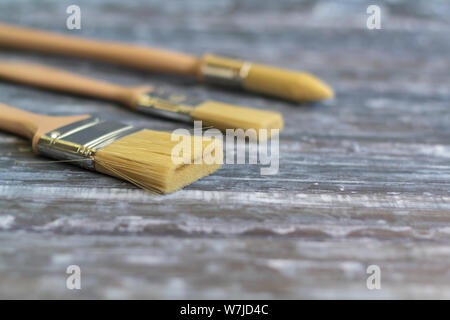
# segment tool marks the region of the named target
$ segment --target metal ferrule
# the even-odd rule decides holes
[[[221,84],[242,87],[245,79],[247,77],[252,65],[250,62],[221,57],[209,54],[206,54],[203,58],[200,70],[201,74],[200,76],[204,82],[216,84]]]
[[[194,107],[182,103],[186,97],[180,96],[171,95],[165,92],[160,92],[156,90],[149,93],[144,94],[140,95],[137,101],[136,110],[142,112],[156,116],[180,121],[189,122],[193,120],[190,114],[193,111]]]
[[[121,138],[142,130],[141,128],[137,128],[117,122],[111,121],[104,121],[96,117],[90,117],[90,118],[67,125],[47,133],[40,138],[37,145],[37,149],[40,154],[59,160],[74,160],[74,163],[86,169],[95,170],[94,156],[97,151]]]

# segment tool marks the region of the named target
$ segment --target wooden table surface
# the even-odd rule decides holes
[[[241,92],[203,86],[189,79],[148,73],[90,61],[0,49],[0,59],[44,63],[124,85],[159,84],[184,94],[282,112],[286,127],[280,138],[280,166],[278,175],[261,176],[258,165],[230,165],[172,195],[154,196],[125,182],[63,163],[50,163],[32,154],[29,141],[0,132],[0,298],[450,298],[450,4],[445,1],[376,1],[381,7],[382,30],[368,30],[366,8],[375,1],[272,1],[268,0],[226,1],[87,1],[25,1],[3,0],[0,5],[0,21],[90,37],[164,47],[194,54],[208,52],[222,53],[294,69],[307,70],[328,82],[336,91],[335,99],[315,104],[298,105]],[[169,130],[189,126],[135,114],[113,104],[0,82],[0,101],[35,112],[65,115],[95,113],[157,130]],[[82,9],[82,30],[66,31],[66,7],[77,3]],[[82,290],[66,290],[66,267],[77,264],[82,269]],[[368,265],[381,267],[381,290],[369,290],[366,285]]]

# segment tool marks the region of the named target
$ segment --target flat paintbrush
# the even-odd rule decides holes
[[[221,141],[216,139],[212,140],[200,137],[182,136],[177,137],[191,139],[190,146],[195,146],[195,139],[201,139],[198,143],[195,151],[179,155],[186,160],[181,163],[173,161],[172,152],[180,142],[173,141],[170,133],[142,129],[112,121],[105,121],[89,115],[60,117],[45,116],[31,113],[2,104],[0,104],[0,129],[22,136],[32,140],[33,151],[46,156],[60,160],[67,160],[84,168],[93,170],[130,181],[134,184],[145,189],[161,193],[170,193],[199,179],[217,170],[221,165],[223,157]],[[204,161],[205,155],[209,156],[208,161]]]
[[[98,41],[58,34],[10,25],[0,24],[0,46],[18,49],[31,50],[50,53],[101,60],[150,71],[163,72],[194,76],[201,81],[210,83],[237,86],[252,91],[298,102],[320,100],[332,97],[333,93],[332,89],[320,80],[308,73],[291,71],[246,61],[239,60],[208,54],[198,57],[187,54],[152,48],[114,42]]]
[[[283,130],[283,120],[281,114],[271,111],[266,111],[231,105],[213,101],[205,101],[192,106],[179,95],[172,94],[151,86],[137,87],[124,87],[40,65],[10,62],[0,62],[0,78],[19,83],[55,90],[83,95],[116,102],[135,110],[155,115],[189,121],[200,119],[205,127],[214,127],[222,130],[229,129],[254,129],[259,137],[259,129],[267,129],[267,139],[271,134],[271,129]]]

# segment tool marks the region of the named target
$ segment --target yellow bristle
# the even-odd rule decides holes
[[[255,129],[257,134],[259,135],[259,129],[267,129],[267,138],[269,138],[271,134],[271,129],[278,129],[281,131],[283,128],[283,119],[281,114],[273,111],[266,111],[230,105],[212,101],[207,101],[196,107],[190,115],[195,120],[202,120],[203,126],[207,127],[210,126],[221,130],[232,129]]]
[[[252,63],[247,76],[244,80],[243,87],[249,90],[279,97],[297,102],[312,101],[321,100],[333,97],[333,91],[329,86],[310,74],[285,70]]]
[[[180,142],[171,140],[171,133],[148,130],[143,130],[120,139],[96,152],[95,157],[95,163],[97,171],[121,178],[129,181],[142,188],[159,193],[171,193],[217,170],[221,167],[221,163],[208,164],[202,160],[198,164],[194,161],[203,155],[203,150],[212,143],[216,143],[221,146],[213,149],[214,155],[218,158],[223,159],[223,153],[221,141],[213,140],[208,140],[200,137],[201,141],[202,152],[191,152],[191,164],[175,164],[172,160],[172,150]],[[191,147],[195,146],[194,139],[199,137],[188,137],[192,140]]]

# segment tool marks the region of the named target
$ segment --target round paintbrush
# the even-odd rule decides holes
[[[201,57],[165,50],[113,42],[91,40],[77,37],[62,35],[5,24],[0,24],[0,46],[18,49],[30,50],[101,60],[144,70],[179,74],[197,77],[201,81],[217,84],[231,85],[248,90],[297,102],[321,100],[333,97],[333,92],[330,87],[309,73],[286,70],[279,68],[266,66],[261,64],[208,54]]]

